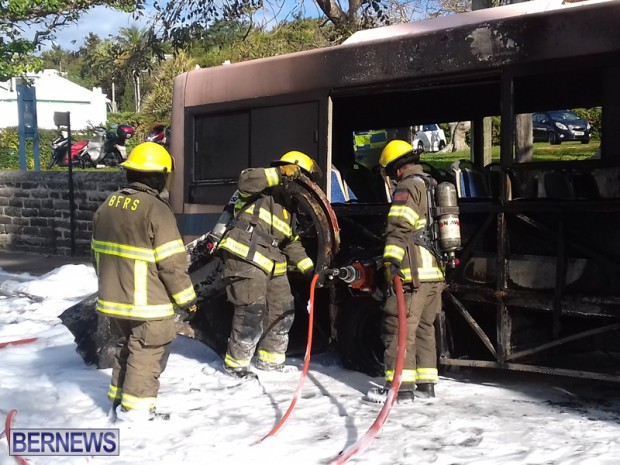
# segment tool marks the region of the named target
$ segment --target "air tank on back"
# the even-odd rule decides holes
[[[448,257],[448,261],[447,265],[453,267],[457,264],[455,252],[461,248],[461,242],[459,213],[459,209],[457,203],[457,194],[455,186],[449,182],[442,182],[436,188],[435,197],[438,213],[436,220],[438,225],[439,244],[441,249]]]

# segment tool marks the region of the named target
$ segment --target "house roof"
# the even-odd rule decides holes
[[[57,70],[51,69],[47,69],[35,74],[28,75],[28,78],[32,80],[36,88],[37,101],[74,102],[90,103],[95,92],[85,88],[61,76]],[[10,100],[18,98],[14,86],[10,86],[8,81],[0,83],[0,100]]]

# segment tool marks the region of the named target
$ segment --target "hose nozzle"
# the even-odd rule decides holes
[[[361,276],[360,270],[352,266],[345,266],[338,269],[338,273],[336,276],[346,283],[349,284],[360,280]]]

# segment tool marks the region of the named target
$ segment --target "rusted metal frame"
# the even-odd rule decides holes
[[[603,100],[602,125],[601,132],[607,136],[602,138],[601,143],[601,160],[604,166],[613,166],[617,164],[620,159],[620,153],[617,149],[616,137],[609,137],[610,134],[614,134],[617,129],[620,122],[620,88],[618,85],[620,78],[620,67],[617,60],[611,60],[607,62],[616,64],[606,68],[603,74],[603,81],[601,85],[603,89]]]
[[[572,294],[568,296],[565,295],[564,298],[573,302],[596,305],[611,305],[620,306],[620,296],[597,296]],[[452,283],[450,286],[453,291],[458,294],[469,292],[491,299],[495,296],[495,290],[488,287],[483,287],[476,285],[472,285],[456,283]],[[521,297],[526,298],[530,297],[533,298],[540,295],[540,292],[518,289],[509,289],[506,294],[507,298]]]
[[[497,215],[497,229],[496,233],[497,263],[496,297],[497,360],[502,363],[511,350],[510,342],[512,330],[511,317],[505,299],[507,288],[508,263],[507,258],[507,238],[508,230],[506,220],[506,213],[502,210]],[[503,172],[507,173],[511,167],[514,155],[513,138],[515,125],[514,104],[514,76],[509,72],[502,74],[501,83],[501,121],[500,132],[501,136],[500,151],[500,164]],[[506,176],[500,176],[500,199],[502,206],[508,201],[508,188]]]
[[[565,246],[569,246],[613,268],[617,271],[620,271],[620,264],[619,264],[592,250],[587,247],[573,241],[569,241],[565,241]],[[557,233],[533,219],[522,213],[515,213],[514,216],[524,222],[552,236],[557,240],[558,238]]]
[[[511,344],[512,322],[508,307],[505,300],[506,299],[508,267],[508,261],[506,257],[507,233],[506,217],[504,213],[499,213],[497,221],[497,270],[498,270],[496,291],[495,295],[497,308],[497,358],[499,362],[504,361],[505,357],[509,355],[511,351]]]
[[[558,224],[558,237],[557,246],[556,269],[556,276],[554,296],[553,321],[552,333],[555,340],[560,336],[561,330],[561,323],[560,319],[562,315],[562,297],[564,293],[566,285],[567,261],[565,245],[564,228],[564,219],[560,217]]]
[[[545,374],[600,380],[603,381],[620,382],[620,376],[600,373],[577,370],[563,369],[512,363],[502,363],[489,361],[475,360],[441,358],[439,362],[443,365],[470,367],[494,368]]]
[[[562,296],[563,316],[592,317],[602,319],[619,319],[616,309],[620,304],[620,296],[609,296],[597,297],[571,294]],[[553,307],[553,300],[554,296],[550,293],[545,295],[541,298],[539,293],[532,291],[509,289],[505,297],[511,307],[518,307],[523,309],[544,312],[549,312]],[[491,304],[495,303],[495,290],[491,288],[455,283],[450,283],[450,290],[464,300],[476,303]],[[580,305],[598,307],[600,313],[576,310]],[[610,307],[608,311],[600,306]]]
[[[464,318],[487,348],[490,351],[494,358],[497,358],[497,353],[491,341],[482,328],[478,324],[465,307],[450,291],[446,291],[443,295],[447,295],[452,302],[456,307]]]
[[[548,349],[562,345],[566,343],[603,333],[620,329],[620,323],[613,324],[590,330],[586,331],[562,338],[554,340],[554,341],[537,346],[537,347],[514,353],[507,357],[506,360],[514,360],[541,352]]]
[[[440,358],[447,357],[445,358],[450,358],[450,348],[451,344],[449,344],[448,339],[448,333],[446,319],[445,311],[441,311],[437,317],[437,323],[439,327],[439,354]]]
[[[490,226],[495,217],[495,213],[491,212],[481,226],[479,227],[465,247],[459,255],[459,259],[461,264],[466,264],[471,256],[474,250],[474,248],[479,242],[482,238],[484,234]],[[451,281],[454,281],[462,277],[464,268],[464,266],[459,266],[453,275]]]

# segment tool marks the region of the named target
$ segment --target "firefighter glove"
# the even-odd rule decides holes
[[[392,286],[394,277],[398,275],[399,271],[399,267],[393,263],[391,262],[385,262],[384,265],[384,270],[386,282],[388,286]]]
[[[289,164],[280,166],[280,173],[287,179],[291,181],[298,179],[301,173],[301,170],[299,166],[295,164]]]
[[[304,277],[309,280],[312,280],[315,274],[314,267],[311,267],[311,268],[303,272]]]
[[[183,316],[182,319],[184,322],[188,322],[192,320],[196,314],[197,310],[197,306],[195,303],[187,307],[181,309],[181,312]]]

